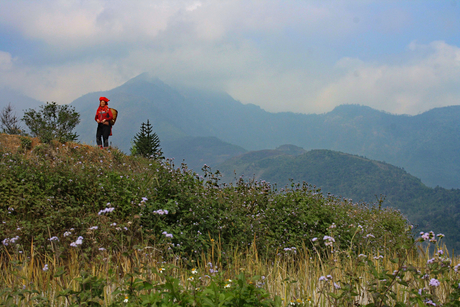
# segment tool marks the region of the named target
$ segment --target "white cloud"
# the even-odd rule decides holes
[[[12,68],[13,64],[13,60],[11,54],[7,52],[0,51],[0,71],[8,71]]]
[[[124,73],[123,69],[102,61],[82,64],[80,63],[72,63],[65,65],[54,67],[50,67],[45,70],[33,67],[27,67],[19,64],[11,63],[7,72],[1,72],[2,53],[0,53],[0,84],[9,88],[20,92],[28,96],[41,101],[55,101],[61,104],[66,104],[71,102],[80,96],[89,92],[104,90],[108,90],[121,84],[127,77]]]
[[[75,1],[48,1],[7,1],[0,3],[0,23],[14,29],[28,38],[37,40],[41,40],[54,45],[64,45],[68,43],[86,38],[93,32],[93,24],[98,12],[102,8],[90,6],[82,7]]]
[[[410,60],[403,64],[398,65],[367,63],[359,60],[342,59],[338,64],[342,68],[346,62],[348,71],[344,76],[324,87],[320,92],[315,102],[324,106],[329,109],[337,105],[350,103],[367,105],[378,109],[400,114],[417,114],[423,111],[436,107],[458,104],[460,96],[459,84],[460,76],[460,48],[445,43],[441,41],[436,41],[426,45],[419,44],[412,42],[409,46]]]
[[[186,10],[189,11],[193,11],[202,6],[202,3],[198,1],[196,1],[191,4],[186,6]]]
[[[259,70],[250,75],[240,78],[231,79],[228,83],[227,90],[229,94],[243,102],[249,102],[260,106],[266,110],[272,112],[284,112],[288,111],[300,113],[311,113],[323,111],[322,107],[311,104],[314,92],[321,86],[323,81],[316,75],[301,69],[294,69],[288,71],[278,72],[271,70]]]
[[[54,48],[58,47],[63,50],[75,48],[84,49],[98,44],[117,43],[123,42],[127,43],[138,41],[144,42],[153,38],[161,31],[165,29],[169,18],[180,10],[185,5],[180,3],[171,5],[166,1],[145,1],[138,0],[134,3],[130,1],[70,1],[64,0],[58,1],[45,0],[41,1],[7,1],[0,3],[0,23],[16,30],[27,38],[44,42]]]
[[[399,55],[360,57],[353,53],[355,44],[369,38],[367,32],[388,35],[414,25],[413,13],[403,6],[391,5],[385,10],[371,10],[373,0],[351,1],[207,0],[95,0],[91,1],[67,0],[18,1],[0,1],[0,27],[17,34],[32,45],[37,53],[29,56],[24,50],[19,57],[12,51],[0,52],[0,83],[40,100],[67,103],[88,92],[110,89],[145,71],[149,71],[166,82],[181,83],[186,85],[223,89],[244,103],[256,103],[268,111],[325,112],[342,103],[358,103],[395,113],[417,113],[437,106],[455,104],[459,94],[458,48],[440,41],[429,44],[410,43],[404,51],[400,46]]]
[[[308,33],[343,33],[353,28],[353,15],[346,7],[346,2],[325,2],[301,1],[283,2],[272,0],[263,1],[253,0],[227,0],[217,1],[205,0],[201,1],[191,0],[176,1],[166,0],[138,0],[134,2],[121,0],[97,0],[91,1],[59,0],[25,1],[18,0],[0,2],[0,24],[16,30],[27,38],[42,41],[54,47],[59,47],[63,49],[86,48],[99,43],[146,43],[152,40],[161,32],[178,23],[185,23],[196,31],[196,38],[211,39],[219,39],[230,32],[249,31],[281,31],[286,28],[299,27]]]
[[[460,48],[441,42],[434,42],[428,45],[413,43],[407,51],[409,60],[402,64],[390,64],[367,62],[359,59],[345,58],[338,60],[334,73],[326,74],[301,69],[279,70],[268,65],[250,41],[237,46],[230,44],[221,44],[221,52],[216,52],[217,47],[212,45],[190,45],[186,48],[180,48],[171,52],[153,52],[149,49],[137,50],[116,65],[110,61],[99,59],[84,64],[74,63],[49,68],[45,71],[37,68],[24,67],[14,62],[10,54],[0,51],[0,71],[6,67],[8,74],[0,74],[0,82],[42,101],[56,101],[60,103],[68,103],[88,92],[111,89],[132,77],[147,70],[151,71],[167,82],[182,83],[191,86],[205,86],[227,90],[231,95],[245,103],[254,103],[272,112],[287,111],[310,113],[318,113],[330,111],[337,105],[350,103],[367,105],[377,109],[399,114],[416,114],[435,107],[458,104],[460,93],[458,82],[460,78]]]

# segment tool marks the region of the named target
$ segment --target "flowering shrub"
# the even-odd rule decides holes
[[[412,237],[412,228],[397,210],[376,208],[321,194],[320,190],[305,184],[295,185],[278,190],[266,182],[240,180],[234,185],[219,185],[218,175],[205,166],[202,177],[187,169],[186,164],[176,168],[172,160],[155,161],[126,156],[115,150],[111,152],[96,150],[82,145],[52,143],[35,147],[32,151],[10,152],[0,146],[0,253],[4,283],[0,288],[0,296],[7,305],[19,305],[23,301],[43,306],[52,305],[50,296],[43,295],[49,281],[57,283],[50,293],[64,299],[70,305],[102,306],[110,293],[112,306],[168,305],[225,306],[353,306],[357,305],[368,306],[458,306],[460,295],[459,264],[453,265],[446,249],[439,244],[445,235],[422,231],[416,242]],[[269,297],[267,288],[273,285],[273,278],[289,270],[301,278],[312,266],[317,270],[314,278],[304,279],[305,285],[298,285],[288,276],[281,281],[283,291],[276,289]],[[272,268],[270,278],[256,274],[225,273],[239,263],[243,254],[249,258],[248,265],[258,270]],[[415,245],[432,245],[422,263],[412,262],[425,256],[416,252]],[[111,268],[96,276],[95,262]],[[70,281],[64,277],[71,272],[79,272]],[[133,264],[140,257],[146,261],[137,267]],[[170,262],[181,262],[181,267],[173,267]],[[187,269],[182,279],[176,274]],[[216,263],[204,259],[218,259]]]
[[[385,258],[381,255],[371,258],[364,254],[359,255],[350,261],[354,262],[354,268],[363,267],[372,277],[363,285],[357,269],[349,272],[341,279],[334,278],[330,275],[319,277],[320,292],[332,306],[355,306],[367,301],[363,306],[409,306],[442,306],[457,306],[460,298],[460,277],[457,272],[460,265],[452,266],[452,260],[444,255],[444,250],[438,246],[433,258],[429,259],[423,267],[410,261],[422,256],[416,254],[411,247],[406,245],[399,248],[396,254],[396,258],[390,259],[396,269],[391,272],[380,260]],[[428,241],[437,245],[444,235],[440,234],[435,236],[433,232],[423,233],[413,244],[418,244]],[[336,254],[331,256],[333,261],[326,262],[323,268],[327,271],[333,271],[338,268],[337,266],[340,253],[348,253],[346,251],[335,250]],[[444,300],[440,298],[440,288],[448,284],[452,285],[452,290],[443,289]],[[397,290],[406,292],[402,300],[397,296]]]
[[[267,257],[275,255],[287,248],[313,247],[312,238],[321,237],[327,246],[345,247],[353,244],[353,251],[357,253],[363,249],[381,250],[384,241],[396,243],[407,240],[410,236],[405,219],[396,211],[389,209],[381,210],[330,196],[324,196],[316,189],[307,185],[294,185],[278,191],[266,182],[240,180],[234,185],[218,185],[218,172],[212,173],[208,166],[203,167],[204,176],[198,176],[183,164],[176,168],[172,160],[154,161],[137,157],[124,156],[114,149],[112,153],[73,143],[52,143],[36,146],[29,152],[12,153],[0,147],[0,190],[0,238],[3,243],[2,248],[12,247],[12,243],[28,246],[33,242],[35,250],[44,253],[51,252],[68,253],[67,245],[81,249],[90,254],[102,247],[112,250],[122,250],[135,245],[163,247],[170,253],[186,255],[193,257],[213,248],[218,244],[223,251],[237,247],[245,249],[254,246]]]
[[[248,278],[244,274],[240,274],[232,280],[223,278],[222,274],[213,276],[203,275],[195,278],[191,276],[183,284],[178,277],[167,273],[172,267],[160,270],[157,274],[161,275],[161,281],[154,281],[137,276],[134,280],[134,274],[127,274],[112,294],[113,298],[110,306],[241,306],[278,307],[282,306],[282,299],[278,296],[271,299],[267,291],[261,287],[259,282],[260,276]],[[83,270],[80,277],[75,278],[75,283],[78,287],[73,286],[62,290],[58,293],[56,299],[62,297],[72,306],[99,306],[104,305],[104,289],[110,282],[116,278],[113,272],[104,278],[93,275]],[[0,291],[0,297],[8,293],[7,299],[0,303],[2,307],[4,302],[8,306],[15,301],[49,303],[49,299],[40,295],[39,291],[25,289],[34,287],[33,285],[29,287],[20,287]],[[59,267],[54,277],[61,278],[63,271]],[[47,273],[50,269],[46,264],[42,271]]]

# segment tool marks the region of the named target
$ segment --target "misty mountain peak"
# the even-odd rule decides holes
[[[331,114],[339,114],[344,116],[348,116],[352,117],[362,115],[378,114],[382,114],[382,112],[367,106],[356,104],[343,104],[345,105],[340,105],[334,108],[330,113]]]
[[[124,85],[135,83],[145,82],[154,84],[159,85],[166,85],[165,83],[158,78],[147,72],[144,72],[133,78],[127,81]]]
[[[281,151],[289,155],[296,156],[305,153],[306,151],[301,147],[290,144],[284,144],[286,145],[282,145],[276,148],[276,150]]]

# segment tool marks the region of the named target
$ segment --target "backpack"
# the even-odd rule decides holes
[[[110,122],[111,123],[109,124],[113,126],[115,123],[117,118],[118,112],[116,109],[110,108],[111,112],[112,112],[113,118]]]

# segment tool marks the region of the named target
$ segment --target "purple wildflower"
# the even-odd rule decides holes
[[[430,286],[437,287],[441,284],[440,283],[437,279],[433,278],[432,278],[429,283]]]
[[[70,246],[73,247],[77,247],[77,246],[82,244],[83,238],[84,237],[79,236],[76,241],[71,243]]]
[[[115,208],[111,207],[104,209],[99,211],[98,215],[104,214],[105,213],[109,213],[115,210]]]

